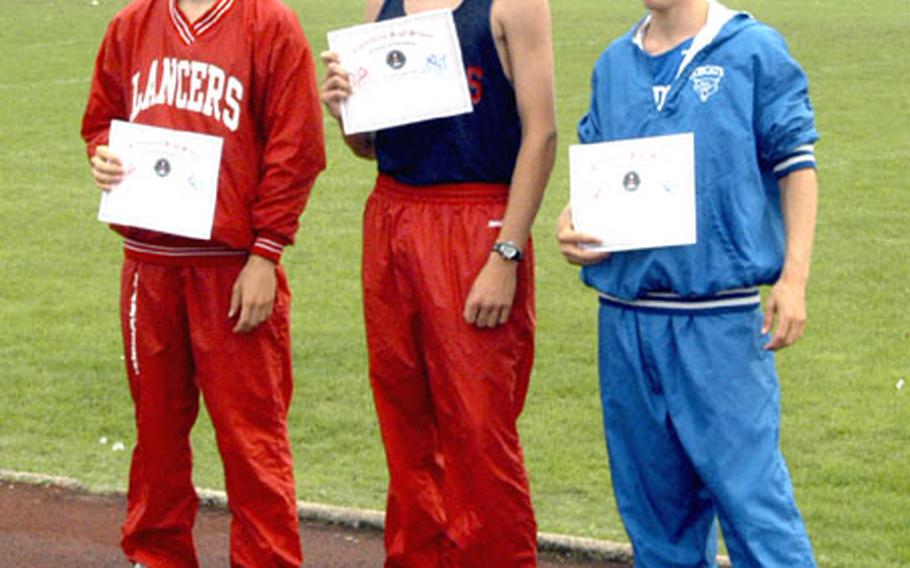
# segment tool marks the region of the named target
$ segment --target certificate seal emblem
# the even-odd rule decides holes
[[[401,69],[406,64],[407,60],[406,56],[402,51],[398,50],[392,50],[387,54],[386,61],[387,65],[391,68],[395,70]]]
[[[171,165],[167,159],[161,158],[155,162],[154,169],[155,173],[160,177],[164,177],[168,176],[171,171]]]
[[[631,192],[638,190],[641,184],[641,180],[639,174],[635,171],[628,171],[623,178],[623,186],[626,191]]]

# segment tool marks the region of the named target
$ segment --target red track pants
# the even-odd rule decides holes
[[[478,329],[464,322],[462,311],[471,285],[490,254],[504,212],[508,187],[483,184],[453,185],[418,188],[405,187],[381,175],[364,213],[363,284],[371,382],[387,457],[390,476],[386,524],[386,567],[431,568],[507,568],[536,566],[536,526],[516,423],[523,407],[533,359],[534,307],[532,254],[520,263],[517,291],[508,323],[493,329]]]
[[[198,414],[200,390],[214,426],[224,466],[229,505],[233,515],[231,530],[231,567],[296,567],[302,564],[291,455],[286,423],[292,388],[289,324],[290,297],[284,272],[278,269],[278,288],[273,316],[250,334],[233,334],[234,320],[227,319],[231,289],[246,259],[242,257],[213,264],[180,266],[125,259],[121,280],[121,317],[128,374],[136,415],[137,441],[133,454],[122,546],[128,558],[154,568],[178,568],[199,566],[191,533],[198,501],[191,479],[192,460],[189,434]]]

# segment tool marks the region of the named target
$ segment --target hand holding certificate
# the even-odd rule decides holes
[[[128,173],[112,191],[102,193],[98,217],[100,221],[148,229],[198,239],[209,239],[212,231],[217,194],[223,139],[219,137],[112,120],[109,144],[112,152],[118,157]]]
[[[342,120],[345,134],[353,134],[472,112],[473,108],[451,9],[444,9],[333,31],[328,34],[329,48],[338,54],[341,66],[350,74],[352,93],[342,105]]]
[[[583,145],[570,146],[570,186],[573,223],[576,230],[599,238],[603,245],[591,248],[602,251],[616,251],[695,244],[696,239],[695,179],[694,160],[694,134],[685,134],[653,137]]]

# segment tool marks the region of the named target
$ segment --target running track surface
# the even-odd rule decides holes
[[[125,511],[124,498],[120,496],[99,496],[53,486],[42,486],[3,482],[0,486],[0,568],[123,568],[127,566],[118,546],[119,528]],[[357,531],[338,526],[303,523],[301,529],[306,568],[381,568],[384,559],[381,533],[370,530]],[[227,537],[230,515],[222,509],[200,507],[195,526],[195,538],[202,568],[225,567],[229,565]],[[629,568],[625,565],[588,561],[580,561],[543,555],[538,568]]]

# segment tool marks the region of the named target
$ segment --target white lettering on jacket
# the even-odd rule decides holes
[[[145,78],[140,70],[132,76],[132,106],[129,119],[133,121],[141,112],[158,105],[166,105],[182,110],[199,113],[223,123],[229,130],[236,131],[239,126],[244,94],[243,84],[235,77],[227,75],[221,68],[207,63],[171,58],[151,61]]]

